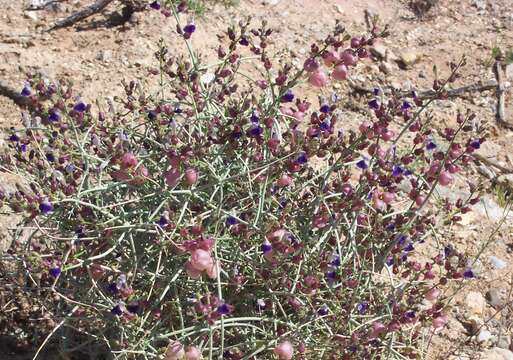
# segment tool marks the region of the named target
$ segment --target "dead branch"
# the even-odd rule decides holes
[[[110,4],[114,0],[97,0],[95,3],[90,5],[68,17],[62,20],[56,22],[53,27],[52,27],[47,31],[50,31],[61,28],[68,27],[78,22],[99,12],[103,10],[106,6]]]
[[[421,99],[431,99],[439,97],[442,98],[448,98],[461,97],[468,93],[475,92],[480,92],[497,89],[497,81],[488,81],[490,82],[483,83],[481,82],[469,85],[454,89],[447,90],[440,93],[434,90],[426,90],[417,92],[417,97]],[[367,88],[361,85],[355,83],[351,81],[348,81],[349,86],[357,93],[366,94],[372,94],[374,89]],[[398,91],[398,94],[403,97],[413,97],[413,91]],[[387,87],[384,89],[391,91],[395,89],[391,87]],[[507,87],[503,85],[504,91]]]
[[[500,164],[499,164],[497,160],[488,158],[483,156],[479,154],[473,154],[474,158],[478,161],[483,163],[491,167],[495,168],[499,170],[503,173],[506,174],[511,174],[513,173],[513,169],[504,166]]]
[[[2,96],[6,97],[10,99],[17,105],[20,107],[30,107],[31,104],[29,99],[26,97],[22,96],[19,92],[12,88],[8,86],[1,83],[0,84],[0,96]]]
[[[502,62],[498,60],[494,62],[493,71],[497,82],[496,89],[496,95],[497,99],[496,108],[496,119],[499,125],[508,127],[512,127],[513,125],[506,122],[505,107],[505,92],[506,88],[503,82],[503,77]]]

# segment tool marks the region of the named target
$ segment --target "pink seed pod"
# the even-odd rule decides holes
[[[212,263],[212,264],[206,271],[209,278],[213,279],[217,279],[218,276],[220,271],[220,265],[219,261],[216,261]]]
[[[376,197],[377,198],[373,198],[373,207],[377,210],[384,210],[386,207],[386,205],[384,201]]]
[[[361,133],[367,133],[368,131],[373,129],[373,123],[369,121],[365,120],[367,121],[364,121],[360,124],[359,129]]]
[[[285,187],[292,185],[293,182],[291,177],[289,175],[285,174],[283,174],[277,181],[277,186],[282,188]]]
[[[387,327],[382,323],[378,321],[376,322],[374,322],[372,326],[372,330],[370,335],[373,339],[374,338],[378,336],[382,333],[386,331]]]
[[[347,66],[343,64],[340,64],[335,67],[332,73],[332,77],[337,80],[342,81],[347,79],[348,71]]]
[[[440,174],[439,178],[439,182],[442,186],[446,186],[451,184],[453,180],[453,178],[449,171],[442,171]]]
[[[341,54],[341,59],[344,64],[348,66],[352,66],[356,65],[358,61],[358,57],[354,55],[352,50],[348,49],[346,50],[344,50]]]
[[[416,205],[420,207],[425,202],[426,198],[425,196],[420,195],[416,197],[415,200]]]
[[[198,174],[196,170],[192,168],[189,168],[185,170],[185,177],[188,184],[192,186],[193,185],[197,182],[198,178]]]
[[[390,192],[384,192],[382,196],[383,201],[387,204],[390,204],[395,198],[395,194]]]
[[[432,326],[436,329],[440,329],[444,327],[448,321],[447,316],[443,315],[442,315],[438,317],[434,319],[433,318]]]
[[[180,177],[180,173],[178,169],[176,168],[172,168],[165,173],[165,181],[168,186],[172,187],[176,186]]]
[[[327,51],[323,56],[324,64],[327,66],[331,66],[335,65],[340,62],[340,58],[338,54],[337,53],[332,51]]]
[[[282,240],[286,234],[286,231],[283,229],[279,229],[275,230],[266,236],[269,241]]]
[[[121,159],[121,164],[123,169],[134,167],[137,165],[138,161],[136,157],[133,153],[129,152],[123,155]]]
[[[283,341],[276,346],[273,351],[275,355],[277,355],[280,360],[290,360],[293,358],[293,354],[294,352],[292,343],[288,341]]]
[[[191,264],[196,270],[203,271],[207,270],[208,268],[212,266],[213,262],[213,260],[209,252],[206,251],[202,249],[197,249],[193,251],[192,251],[190,260]]]
[[[309,58],[305,60],[304,65],[304,70],[307,72],[314,72],[318,70],[320,65],[318,61],[312,58]]]
[[[296,120],[300,121],[304,120],[304,116],[305,116],[304,112],[299,111],[295,111],[297,112],[294,112],[293,117],[297,119]]]
[[[259,88],[263,90],[267,88],[268,86],[268,82],[265,80],[257,80],[256,83]]]
[[[328,78],[326,74],[321,70],[320,69],[316,71],[311,73],[309,77],[309,82],[312,86],[321,88],[325,86],[328,82]]]
[[[292,111],[289,107],[283,106],[281,106],[280,109],[280,111],[283,115],[292,116],[294,115],[294,111]]]
[[[183,345],[179,342],[178,341],[174,341],[169,344],[169,345],[166,351],[164,359],[167,360],[180,360],[184,359],[185,353]]]
[[[267,141],[267,144],[270,150],[274,152],[275,151],[277,150],[280,144],[280,140],[277,138],[272,138]]]
[[[429,301],[434,301],[439,297],[440,293],[441,293],[439,289],[435,288],[431,288],[425,295],[425,298]]]
[[[394,132],[390,130],[386,130],[382,135],[382,137],[384,141],[388,141],[392,140],[395,134]]]
[[[185,354],[185,360],[201,360],[202,358],[201,351],[197,348],[194,346],[192,346],[188,348]]]
[[[192,264],[189,260],[188,262],[185,263],[185,270],[188,276],[194,279],[199,279],[201,276],[201,271],[197,270]]]

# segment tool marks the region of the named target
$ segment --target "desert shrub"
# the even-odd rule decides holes
[[[3,194],[4,203],[25,217],[25,225],[36,230],[16,252],[31,280],[27,286],[38,287],[37,296],[56,320],[53,337],[61,340],[61,352],[85,351],[80,341],[100,343],[117,359],[187,358],[268,359],[324,359],[417,358],[425,331],[443,327],[446,321],[443,288],[450,283],[474,276],[463,253],[433,241],[433,235],[456,222],[478,201],[477,189],[471,185],[471,197],[452,203],[435,198],[435,187],[451,185],[462,164],[468,163],[484,139],[472,124],[473,114],[459,114],[450,128],[434,132],[427,109],[434,100],[396,93],[386,94],[377,87],[368,105],[374,115],[352,129],[340,127],[341,117],[336,96],[315,106],[300,97],[297,88],[303,82],[325,95],[328,81],[344,81],[351,70],[368,57],[368,47],[387,32],[376,30],[362,36],[349,36],[340,25],[322,42],[313,44],[302,68],[275,63],[268,46],[272,31],[265,22],[255,27],[248,21],[228,29],[217,51],[218,63],[202,64],[187,41],[195,32],[196,24],[177,24],[177,31],[185,40],[190,57],[172,56],[162,41],[155,56],[159,67],[151,71],[159,90],[151,94],[133,81],[125,85],[126,96],[117,98],[118,110],[94,106],[79,98],[69,85],[32,76],[21,92],[33,103],[33,110],[24,119],[24,129],[14,129],[9,136],[9,148],[2,158],[4,169],[22,176],[28,185],[13,194]],[[455,80],[460,64],[452,64],[448,78],[434,81],[435,98],[443,98],[447,84]],[[423,259],[415,251],[424,241],[440,247],[435,255]],[[253,78],[240,70],[242,63],[259,62],[264,70]],[[58,334],[71,328],[86,336],[76,341]],[[172,4],[165,8],[178,19],[177,10]]]

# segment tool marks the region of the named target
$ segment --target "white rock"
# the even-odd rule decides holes
[[[215,75],[213,73],[209,73],[207,72],[200,77],[200,81],[204,84],[208,84],[212,82],[215,78]]]
[[[486,306],[486,300],[482,294],[480,292],[472,291],[467,294],[464,301],[464,305],[466,309],[470,314],[471,315],[482,315]]]
[[[35,12],[31,11],[26,11],[28,12],[24,12],[24,17],[25,17],[34,21],[37,21],[38,19],[37,14]]]
[[[477,336],[477,338],[476,338],[479,343],[483,343],[491,339],[494,336],[488,330],[482,329]]]
[[[490,256],[489,259],[490,262],[495,268],[500,270],[501,269],[505,268],[507,265],[507,263],[501,259],[497,257],[493,256]]]

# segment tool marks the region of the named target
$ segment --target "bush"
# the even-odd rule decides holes
[[[26,224],[35,227],[25,251],[19,249],[17,255],[25,261],[27,274],[38,279],[39,299],[58,322],[52,336],[61,339],[61,352],[85,352],[84,342],[102,345],[117,359],[188,359],[211,358],[244,359],[324,359],[417,358],[424,331],[445,326],[443,286],[473,276],[465,257],[448,246],[423,262],[415,253],[419,243],[432,240],[433,233],[458,221],[479,198],[471,187],[472,196],[454,203],[433,201],[435,186],[450,186],[461,167],[484,140],[470,124],[473,114],[457,115],[457,127],[433,132],[426,110],[433,101],[414,96],[410,102],[397,93],[386,95],[378,88],[369,104],[375,115],[359,125],[359,130],[341,130],[337,99],[314,106],[296,95],[295,88],[306,79],[312,86],[322,88],[330,81],[344,81],[353,67],[368,56],[368,47],[387,31],[351,38],[340,25],[321,43],[313,45],[302,69],[274,65],[267,46],[272,32],[264,21],[257,29],[243,21],[238,28],[230,28],[217,52],[219,62],[208,67],[190,51],[190,59],[172,58],[162,42],[156,57],[160,66],[152,72],[161,87],[151,96],[133,82],[125,85],[126,98],[117,100],[124,110],[105,112],[75,97],[71,87],[32,76],[22,92],[34,105],[25,129],[10,133],[10,148],[3,158],[4,165],[27,180],[28,188],[3,197],[6,204],[26,218]],[[260,78],[252,79],[239,71],[242,62],[260,62],[266,70]],[[455,80],[460,64],[453,64],[449,78],[435,80],[436,98],[443,98],[446,85]],[[185,40],[194,35],[194,23],[176,27]],[[68,328],[84,335],[74,340],[55,336]],[[178,20],[177,9],[172,5],[166,9]]]

